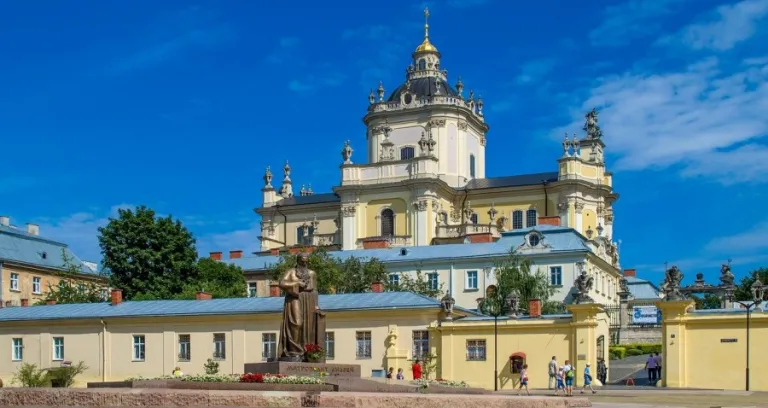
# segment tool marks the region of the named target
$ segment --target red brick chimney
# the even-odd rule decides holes
[[[28,307],[29,305],[29,299],[21,299],[21,306],[24,307]]]
[[[560,226],[560,217],[558,216],[541,216],[539,217],[538,218],[538,225],[545,225]]]
[[[229,258],[232,259],[237,259],[242,258],[243,251],[241,250],[230,250],[229,253]]]
[[[275,283],[271,283],[269,286],[269,296],[272,297],[279,297],[280,295],[281,290],[278,283],[276,281]]]
[[[636,269],[632,268],[634,269],[625,269],[623,272],[623,276],[626,277],[636,277]]]
[[[213,260],[221,260],[222,258],[222,252],[220,251],[216,251],[214,252],[210,252],[209,257]]]
[[[55,300],[47,300],[46,303],[48,305],[56,305],[57,301]]]
[[[371,291],[374,293],[382,293],[384,290],[384,283],[380,281],[378,282],[373,282],[371,285]]]
[[[205,291],[200,291],[196,292],[196,300],[211,300],[212,298],[212,294],[204,292]]]
[[[531,299],[529,302],[529,317],[532,318],[537,318],[541,317],[542,309],[542,301],[539,299]]]
[[[111,302],[112,306],[116,306],[122,303],[122,290],[118,289],[112,289],[111,292]]]
[[[465,237],[469,239],[471,243],[490,243],[494,242],[494,239],[492,233],[488,232],[486,233],[478,233],[466,234]]]

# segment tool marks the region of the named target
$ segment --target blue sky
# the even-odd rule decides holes
[[[197,235],[199,250],[258,249],[258,218],[251,210],[260,204],[264,166],[278,168],[289,158],[295,185],[310,184],[315,192],[329,191],[339,180],[340,149],[347,138],[361,154],[366,134],[361,119],[366,110],[368,90],[382,81],[389,92],[401,83],[413,49],[422,40],[423,5],[431,7],[431,37],[454,84],[457,76],[484,98],[489,125],[487,176],[555,170],[563,132],[579,132],[584,111],[600,108],[610,169],[620,198],[616,205],[615,239],[621,239],[621,264],[656,282],[662,279],[663,262],[676,263],[691,280],[699,270],[714,279],[721,263],[731,258],[738,278],[751,268],[768,264],[768,218],[765,211],[768,158],[768,0],[721,1],[707,0],[595,1],[589,4],[562,1],[508,2],[488,0],[398,1],[379,3],[337,1],[326,8],[309,1],[271,2],[268,8],[251,1],[90,1],[77,3],[41,0],[4,3],[0,19],[0,133],[3,155],[0,177],[0,211],[18,225],[39,222],[42,235],[64,240],[84,259],[99,259],[96,231],[119,207],[143,204],[180,218]]]

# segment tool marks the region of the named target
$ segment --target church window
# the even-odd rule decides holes
[[[305,236],[304,232],[304,228],[303,226],[299,226],[296,231],[297,239],[296,243],[300,245],[307,244],[308,244],[308,241],[313,234],[314,232],[314,227],[309,226],[308,231],[308,235]]]
[[[475,172],[475,156],[472,154],[470,154],[469,159],[469,169],[471,179],[476,177]]]
[[[470,221],[473,225],[477,225],[478,223],[478,215],[475,213],[473,213],[470,217]]]
[[[410,146],[405,147],[401,148],[400,152],[401,160],[405,160],[412,159],[415,155],[415,151],[414,147]]]
[[[384,209],[381,213],[381,236],[394,236],[394,212],[390,209]]]
[[[421,70],[425,70],[426,68],[426,63],[424,59],[420,59],[418,62],[418,69]]]
[[[537,210],[535,209],[528,209],[526,215],[527,221],[527,227],[535,227],[537,224]]]
[[[512,229],[522,229],[523,227],[523,213],[521,210],[517,210],[513,212],[512,217]]]

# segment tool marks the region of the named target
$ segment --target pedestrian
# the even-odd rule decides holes
[[[655,357],[657,368],[656,366],[657,375],[657,379],[661,381],[662,375],[662,358],[658,352],[655,353]]]
[[[582,395],[588,386],[594,395],[596,392],[593,388],[591,384],[592,383],[592,379],[590,367],[590,363],[587,363],[584,370],[584,384],[581,391]]]
[[[390,367],[386,374],[386,378],[389,380],[393,379],[394,373],[394,368],[392,367]]]
[[[422,378],[422,368],[420,362],[420,360],[416,360],[413,365],[412,368],[412,372],[413,380],[418,380]]]
[[[597,370],[598,372],[598,378],[602,385],[605,386],[607,382],[607,366],[604,359],[600,358],[598,362]]]
[[[554,355],[549,363],[548,370],[549,375],[548,388],[552,389],[557,386],[558,364]]]
[[[572,396],[574,380],[575,378],[575,368],[571,365],[569,360],[566,360],[563,368],[564,372],[565,380],[565,396]]]
[[[558,392],[561,388],[563,390],[565,395],[565,378],[564,367],[560,366],[558,369],[556,381],[555,396],[559,395],[558,394]]]
[[[527,395],[531,396],[528,387],[528,377],[527,373],[528,365],[526,364],[525,363],[520,371],[520,384],[517,395],[520,395],[523,387],[525,387]]]
[[[646,371],[647,369],[648,379],[651,386],[655,385],[656,381],[657,365],[656,360],[652,352],[647,359],[645,366]]]
[[[398,380],[404,380],[404,375],[403,368],[399,368],[397,373],[396,378]]]

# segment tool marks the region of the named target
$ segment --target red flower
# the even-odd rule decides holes
[[[316,344],[306,344],[305,347],[305,352],[308,353],[319,353],[324,351],[322,347],[320,345]]]
[[[246,373],[248,374],[243,374],[240,378],[240,382],[247,383],[263,383],[264,379],[264,375],[256,373],[257,374],[250,373]]]

